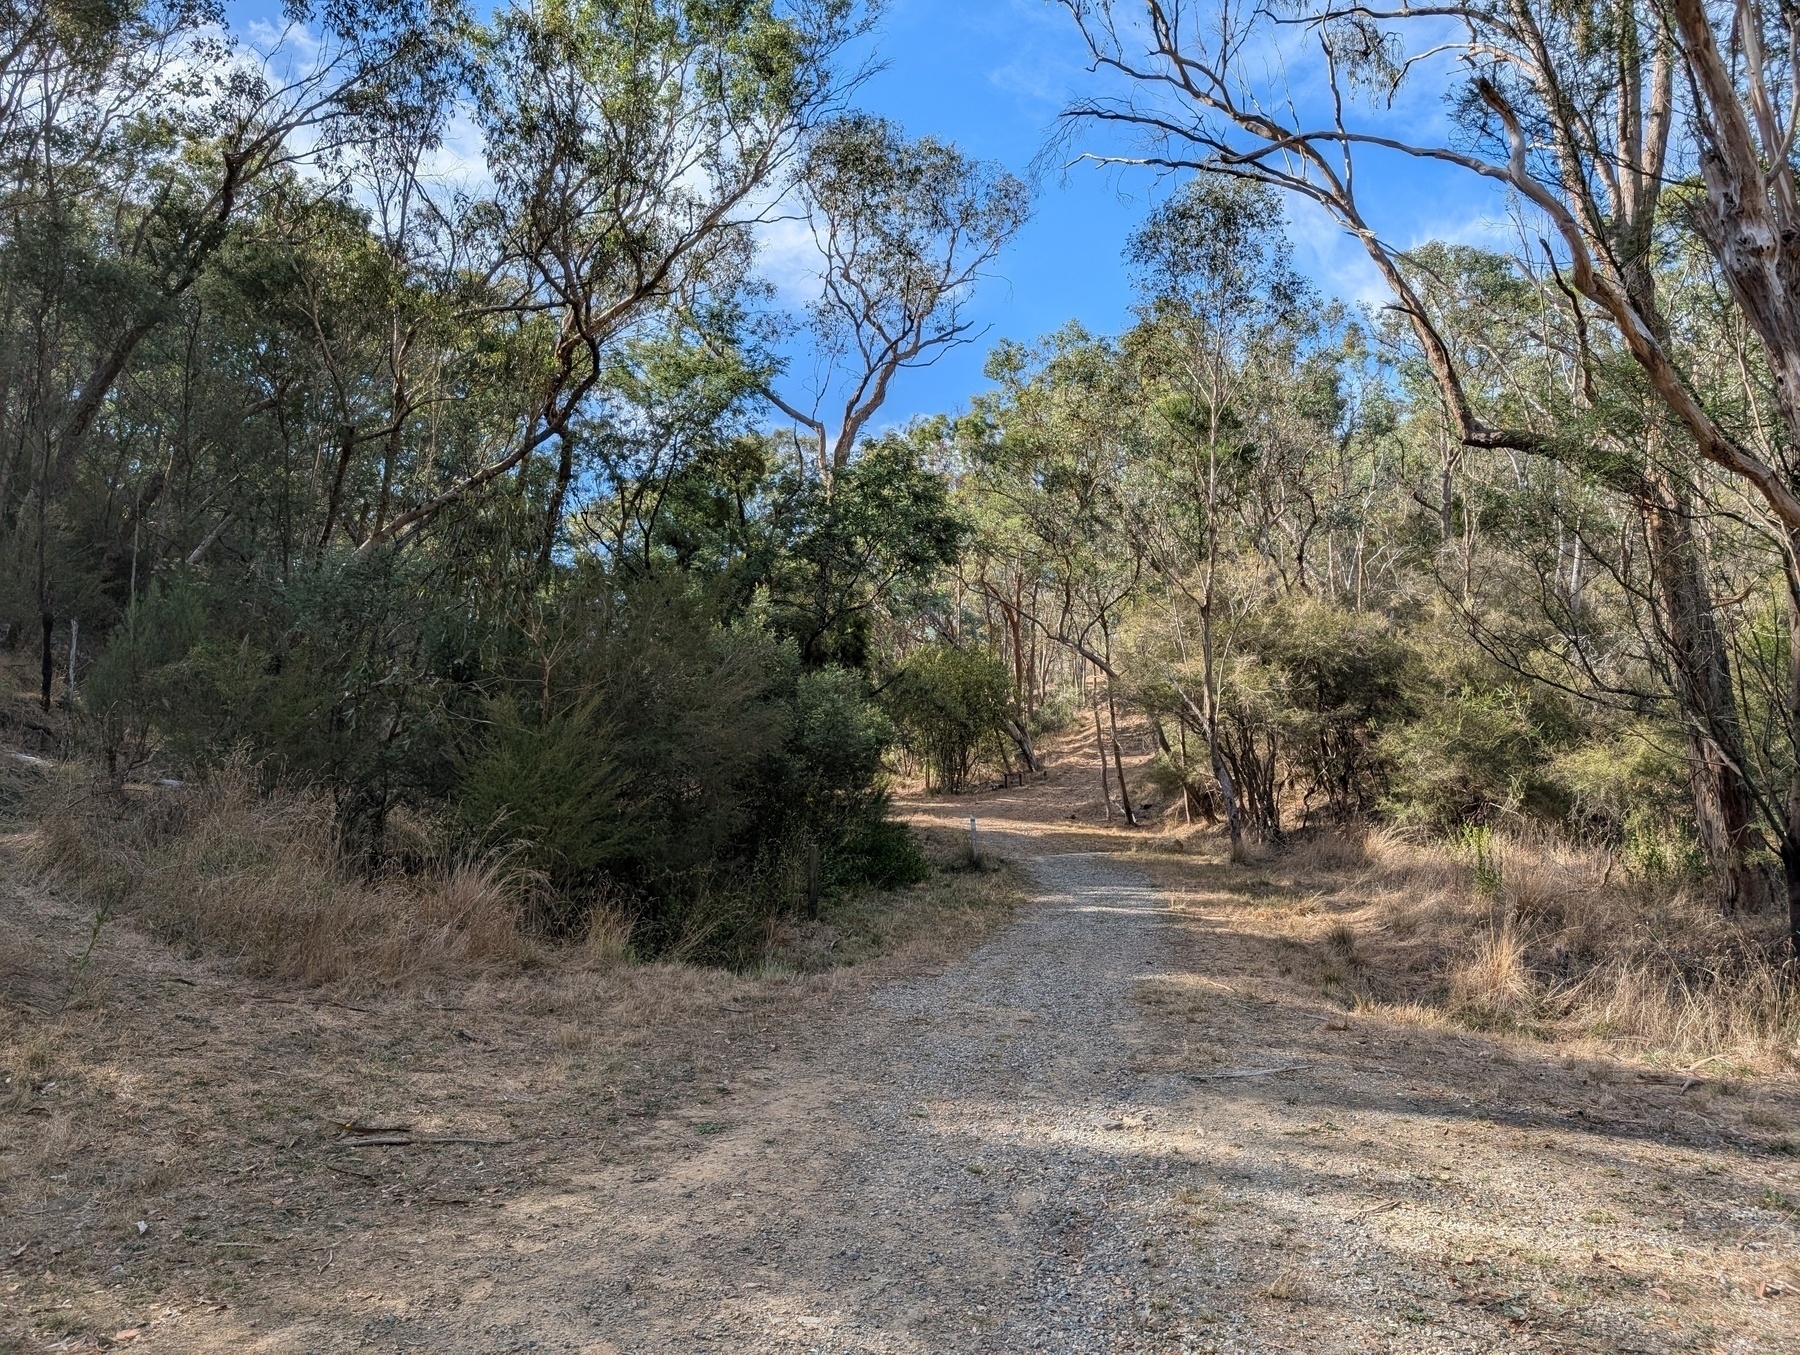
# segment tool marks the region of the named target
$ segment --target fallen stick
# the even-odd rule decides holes
[[[342,1137],[335,1141],[338,1146],[352,1147],[403,1146],[425,1146],[463,1144],[486,1145],[504,1145],[514,1143],[513,1139],[501,1140],[489,1138],[454,1136],[422,1136],[396,1133]]]
[[[251,993],[244,993],[238,995],[254,1001],[295,1005],[327,1006],[369,1015],[371,1009],[327,999],[316,999],[289,997]]]
[[[1360,1211],[1352,1216],[1352,1221],[1358,1221],[1379,1214],[1397,1209],[1401,1206],[1401,1201],[1390,1201]]]
[[[1193,1081],[1203,1081],[1241,1079],[1268,1076],[1307,1069],[1310,1065],[1302,1063],[1259,1069],[1238,1069],[1214,1073],[1191,1075]]]
[[[1726,1059],[1728,1055],[1720,1053],[1702,1059],[1680,1070],[1683,1074],[1690,1074],[1709,1064]]]

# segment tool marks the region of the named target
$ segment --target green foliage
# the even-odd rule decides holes
[[[1590,833],[1612,842],[1621,841],[1634,814],[1673,822],[1690,813],[1686,763],[1679,752],[1680,732],[1648,722],[1633,722],[1610,734],[1605,732],[1556,756],[1548,771],[1568,789],[1573,801],[1571,818]]]
[[[89,670],[82,688],[82,700],[110,774],[116,778],[147,761],[156,749],[159,730],[168,727],[186,704],[190,675],[186,661],[204,634],[205,618],[201,602],[191,589],[176,588],[134,603],[110,635],[103,656]]]
[[[1576,715],[1555,693],[1493,672],[1490,668],[1453,650],[1450,662],[1437,662],[1412,693],[1415,717],[1384,732],[1378,746],[1391,771],[1388,807],[1397,819],[1448,831],[1466,822],[1489,823],[1518,814],[1552,822],[1564,820],[1573,804],[1568,789],[1549,772],[1556,752],[1581,736]]]
[[[840,887],[907,876],[904,841],[883,836],[879,768],[893,731],[859,675],[842,669],[802,670],[790,649],[751,624],[719,625],[704,594],[673,573],[618,577],[589,569],[543,618],[549,664],[519,655],[509,696],[493,703],[459,768],[453,797],[463,828],[477,845],[511,844],[551,880],[571,923],[596,896],[624,892],[637,900],[640,949],[654,951],[693,943],[696,927],[725,953],[799,896],[795,875],[809,850],[820,850],[828,883]]]
[[[1272,605],[1253,614],[1233,638],[1238,649],[1256,663],[1235,668],[1228,689],[1237,710],[1260,703],[1259,715],[1278,731],[1286,779],[1301,792],[1303,814],[1319,803],[1337,819],[1358,816],[1373,808],[1385,784],[1385,767],[1376,748],[1380,732],[1405,712],[1405,681],[1416,660],[1412,649],[1385,618],[1301,597]],[[1252,697],[1247,679],[1258,669],[1263,676]]]
[[[930,876],[930,867],[909,827],[893,820],[875,819],[866,822],[858,833],[846,839],[832,855],[827,875],[829,882],[839,886],[865,885],[886,889],[899,888],[921,883]]]
[[[1493,828],[1486,823],[1462,823],[1449,833],[1449,839],[1452,852],[1469,867],[1477,893],[1491,897],[1498,895],[1503,882],[1501,861],[1495,845]]]
[[[538,711],[525,716],[511,700],[496,700],[489,708],[485,737],[459,770],[456,810],[466,832],[478,845],[515,844],[522,865],[542,873],[569,914],[603,882],[602,871],[629,845],[631,807],[622,802],[618,768],[603,755],[611,743],[591,704],[541,718]]]
[[[1676,878],[1701,879],[1707,873],[1707,862],[1691,829],[1648,806],[1634,806],[1627,814],[1621,831],[1621,853],[1629,870],[1640,877],[1653,880]]]
[[[1708,865],[1692,826],[1693,809],[1684,757],[1678,752],[1680,732],[1646,722],[1634,722],[1609,735],[1599,736],[1556,757],[1550,771],[1569,791],[1573,801],[1570,819],[1582,833],[1617,847],[1628,870],[1644,879],[1703,878]]]
[[[882,760],[894,737],[893,725],[882,708],[870,699],[862,676],[844,669],[830,667],[799,674],[792,695],[792,721],[784,752],[783,781],[812,831],[834,838],[861,831],[866,823],[880,820],[883,803],[878,783]]]
[[[786,469],[771,487],[776,496],[772,524],[780,533],[763,536],[752,556],[750,576],[767,597],[769,622],[778,634],[792,637],[808,665],[834,664],[865,669],[871,665],[870,630],[883,608],[908,611],[937,586],[942,571],[959,558],[970,527],[950,500],[944,476],[925,463],[940,431],[934,424],[917,426],[904,435],[891,434],[865,446],[861,456],[826,485],[796,466]]]
[[[1011,711],[1010,683],[1005,669],[991,653],[939,643],[918,650],[884,691],[884,701],[900,731],[902,744],[925,765],[928,785],[955,794],[965,789],[981,757],[1002,758],[1004,723]]]

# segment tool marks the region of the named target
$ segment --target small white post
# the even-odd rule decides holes
[[[969,818],[969,857],[972,865],[980,866],[980,856],[977,821],[975,815],[971,814]]]

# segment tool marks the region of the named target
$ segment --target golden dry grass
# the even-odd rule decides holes
[[[1693,882],[1632,877],[1608,854],[1547,836],[1497,836],[1471,850],[1381,829],[1350,838],[1324,833],[1294,848],[1264,869],[1282,897],[1311,904],[1284,910],[1287,931],[1317,947],[1324,979],[1352,948],[1367,964],[1369,984],[1350,999],[1366,1009],[1562,1040],[1604,1042],[1668,1064],[1722,1058],[1765,1070],[1800,1061],[1800,989],[1779,959],[1780,920],[1772,917],[1725,918]]]
[[[322,796],[294,789],[262,790],[251,768],[229,765],[199,785],[118,789],[92,769],[67,763],[36,784],[11,844],[31,872],[91,914],[97,931],[127,916],[163,941],[192,954],[229,958],[250,975],[311,985],[400,986],[455,977],[459,982],[552,968],[591,973],[633,963],[631,912],[602,899],[573,939],[548,940],[538,922],[548,901],[544,880],[504,856],[438,862],[420,871],[366,877],[346,868],[339,852],[330,805]],[[774,917],[748,970],[772,977],[829,970],[903,950],[922,962],[955,954],[1006,915],[1019,881],[967,869],[960,838],[931,833],[922,844],[938,870],[918,889],[853,891],[831,900],[819,918]],[[415,856],[431,860],[430,833],[410,824]],[[704,969],[679,947],[660,970]],[[21,968],[0,952],[0,967]]]
[[[446,969],[462,972],[514,968],[532,958],[537,948],[525,925],[538,889],[535,878],[500,859],[449,862],[410,877],[362,878],[342,867],[327,802],[315,795],[291,791],[262,794],[248,768],[228,767],[197,787],[117,789],[87,770],[71,766],[41,792],[42,810],[24,844],[27,864],[93,909],[97,925],[128,914],[174,945],[237,957],[255,974],[313,984],[355,979],[395,982]]]

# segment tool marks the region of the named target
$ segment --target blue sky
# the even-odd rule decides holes
[[[860,105],[902,123],[909,135],[931,134],[1025,175],[1053,129],[1057,114],[1082,79],[1074,36],[1066,14],[1039,0],[896,0],[882,20],[873,48],[885,66],[861,92]],[[1000,338],[1028,340],[1077,318],[1094,331],[1115,331],[1126,320],[1130,296],[1120,256],[1127,234],[1148,209],[1156,185],[1146,176],[1077,167],[1060,183],[1054,175],[1042,183],[1033,218],[980,289],[970,310],[987,332],[975,343],[947,354],[930,368],[910,371],[897,380],[881,422],[898,424],[911,415],[955,410],[986,385],[980,372],[988,349]]]
[[[1036,157],[1071,95],[1094,92],[1080,40],[1065,10],[1045,0],[893,0],[873,44],[885,67],[862,91],[861,105],[901,123],[911,135],[930,133],[1023,173]],[[955,410],[986,385],[980,371],[987,351],[1000,338],[1029,340],[1075,318],[1095,332],[1114,332],[1127,322],[1131,296],[1121,254],[1128,233],[1168,187],[1147,171],[1077,166],[1042,182],[1033,220],[1003,257],[971,308],[987,332],[982,340],[898,379],[881,422],[895,425],[916,414]],[[1474,177],[1458,170],[1424,168],[1418,161],[1370,160],[1359,168],[1362,199],[1382,234],[1408,247],[1435,238],[1490,243],[1509,235],[1505,202]],[[1298,262],[1326,294],[1354,301],[1385,301],[1385,294],[1360,249],[1318,211],[1301,202],[1289,214]],[[1430,93],[1385,117],[1443,135],[1443,112]]]

